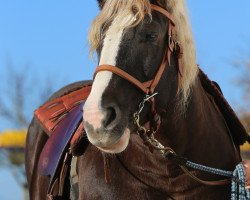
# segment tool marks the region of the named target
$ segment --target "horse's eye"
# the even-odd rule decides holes
[[[146,33],[145,36],[146,41],[147,40],[154,41],[157,39],[158,35],[155,33]]]

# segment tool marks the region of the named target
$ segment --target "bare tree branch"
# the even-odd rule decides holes
[[[6,64],[4,79],[6,83],[6,88],[0,88],[1,94],[6,94],[0,96],[0,117],[4,119],[12,124],[17,128],[26,128],[29,124],[33,111],[34,107],[31,106],[31,100],[34,106],[38,106],[43,103],[47,97],[53,93],[54,87],[56,81],[51,79],[49,76],[45,77],[41,82],[37,81],[37,78],[31,75],[28,65],[20,71],[14,70],[11,60],[9,58]],[[34,83],[41,83],[36,85],[37,90],[34,90]],[[34,102],[37,98],[36,104]]]

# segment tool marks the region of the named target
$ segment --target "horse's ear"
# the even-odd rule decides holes
[[[101,10],[104,5],[106,0],[97,0],[100,8]]]

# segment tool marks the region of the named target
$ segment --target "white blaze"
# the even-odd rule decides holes
[[[92,125],[95,130],[101,127],[102,125],[101,123],[105,116],[105,114],[101,107],[101,102],[103,93],[108,85],[112,77],[112,72],[106,71],[102,71],[97,74],[93,83],[91,92],[84,106],[84,112],[83,116],[85,121]],[[125,19],[120,17],[116,17],[108,29],[106,33],[105,38],[103,43],[102,52],[101,51],[99,66],[104,64],[116,66],[116,59],[119,49],[123,34],[123,30],[120,26],[127,24],[128,20],[131,20],[132,15],[130,15]]]

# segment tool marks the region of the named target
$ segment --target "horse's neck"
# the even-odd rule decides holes
[[[185,114],[173,117],[176,114],[174,114],[166,120],[164,130],[166,130],[164,137],[168,139],[164,140],[179,154],[185,156],[193,161],[216,167],[232,169],[237,162],[239,162],[239,155],[235,147],[231,138],[230,133],[223,117],[212,97],[204,91],[199,80],[197,80],[193,87],[190,101]]]

